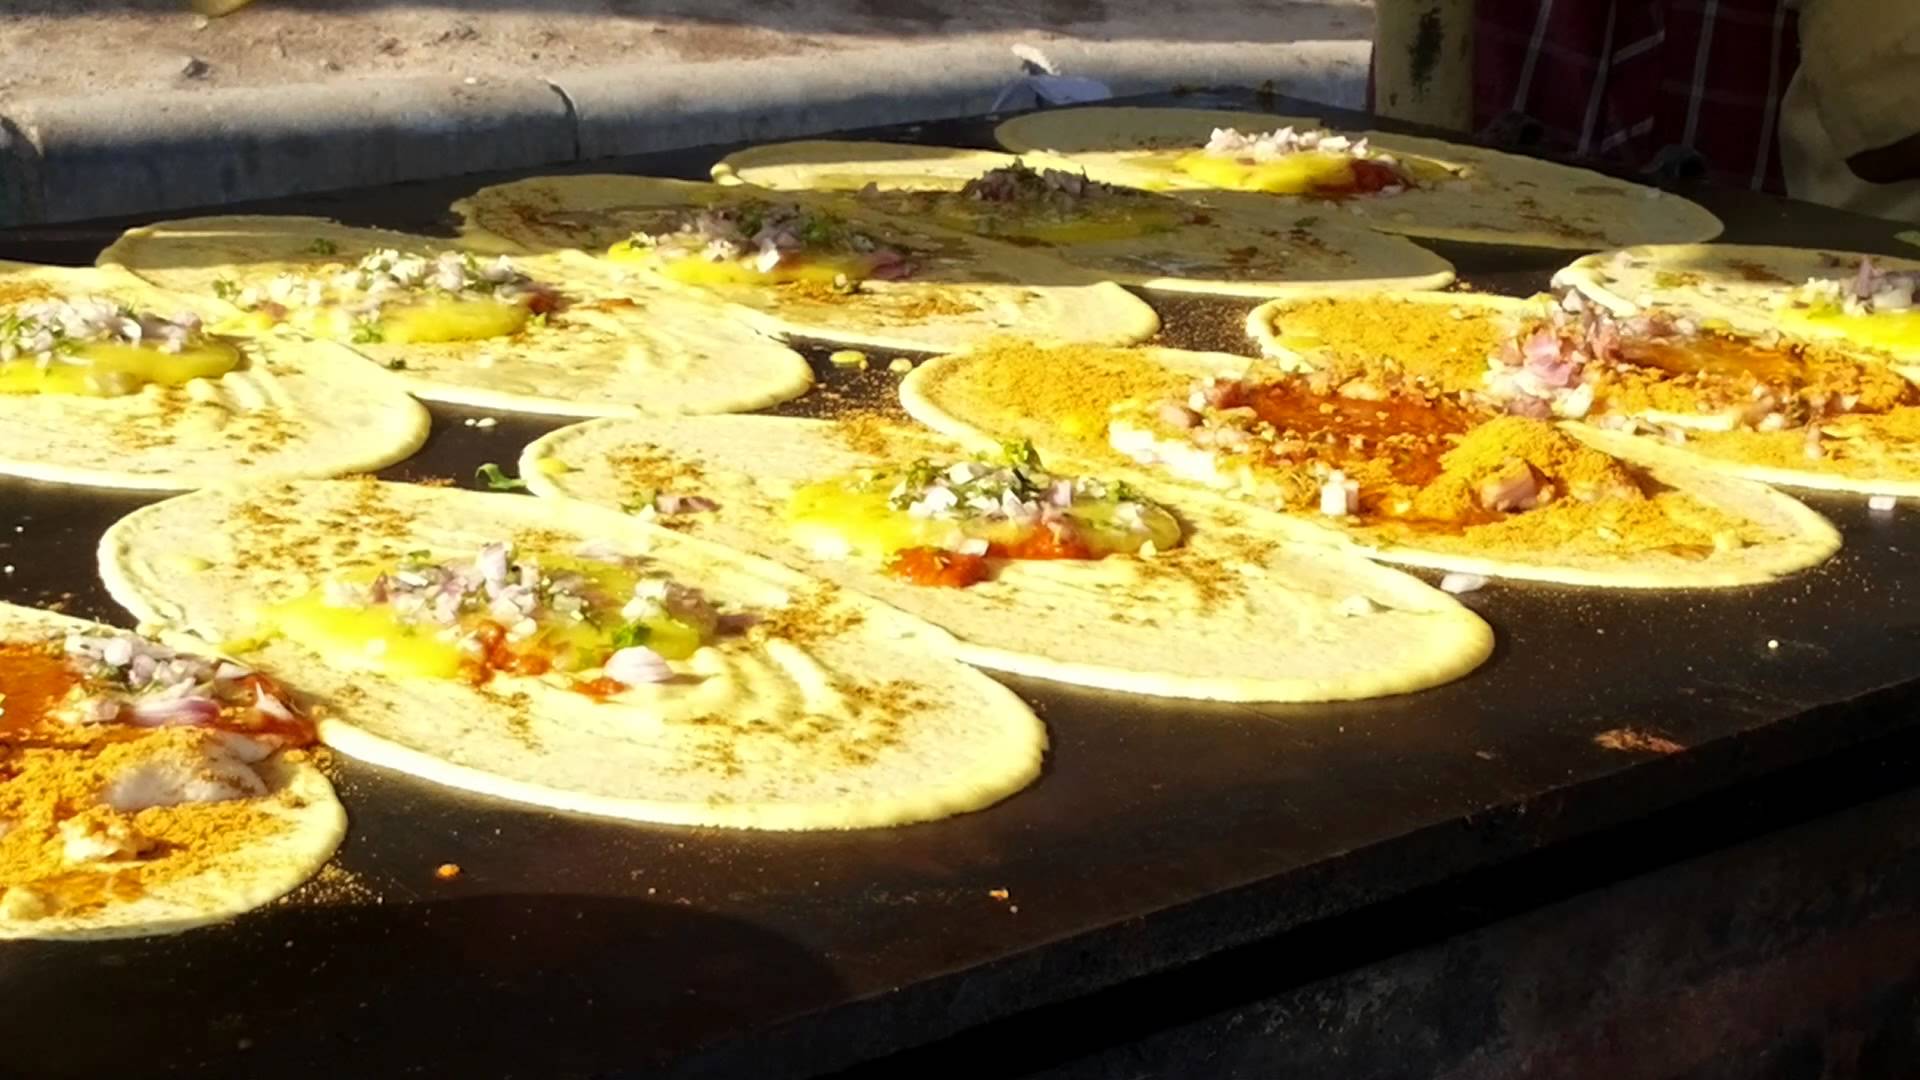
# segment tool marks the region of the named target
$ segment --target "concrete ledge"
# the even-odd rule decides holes
[[[515,77],[478,81],[432,78],[16,101],[0,107],[0,227],[159,212],[335,189],[565,163],[714,143],[795,138],[847,128],[985,114],[1021,76],[1020,63],[1003,44],[954,42],[754,60],[591,69],[546,79]],[[1041,50],[1062,72],[1104,80],[1117,95],[1203,86],[1270,84],[1280,93],[1352,108],[1364,100],[1368,42],[1312,42],[1258,45],[1049,42]]]
[[[969,115],[987,112],[1001,91],[1021,76],[1019,61],[1004,48],[978,49],[929,46],[749,61],[664,66],[637,65],[570,73],[555,79],[576,110],[582,160],[725,142],[775,140],[856,127]]]
[[[528,78],[467,84],[459,79],[368,80],[333,89],[308,86],[28,101],[7,104],[6,118],[18,132],[0,177],[23,184],[17,195],[6,200],[0,224],[54,222],[197,206],[568,160],[575,154],[573,120],[565,100],[542,80]]]
[[[1095,78],[1106,82],[1117,96],[1157,92],[1174,87],[1259,87],[1270,82],[1275,93],[1340,108],[1359,110],[1365,107],[1371,45],[1368,41],[1299,41],[1282,44],[1253,44],[1169,45],[1065,43],[1046,47],[1046,56],[1067,73]]]
[[[581,159],[617,156],[721,142],[775,140],[865,126],[976,115],[992,110],[1000,96],[1021,74],[1018,62],[1004,46],[927,45],[927,46],[715,64],[606,68],[559,77],[555,81],[577,110]],[[1276,46],[1052,42],[1040,50],[1065,73],[1102,79],[1119,95],[1161,91],[1181,86],[1272,85],[1276,91],[1348,108],[1364,105],[1368,42],[1297,42]]]

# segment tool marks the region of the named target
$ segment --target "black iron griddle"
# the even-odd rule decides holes
[[[616,824],[481,800],[347,761],[339,772],[353,830],[337,860],[355,884],[323,883],[217,929],[107,944],[0,944],[0,1076],[449,1076],[814,1075],[867,1062],[866,1075],[935,1075],[965,1059],[1000,1077],[1138,1030],[1242,993],[1301,980],[1713,845],[1905,785],[1920,741],[1920,519],[1911,508],[1870,515],[1862,498],[1808,498],[1845,531],[1846,549],[1824,567],[1763,588],[1641,594],[1498,582],[1464,599],[1496,626],[1501,645],[1483,671],[1434,691],[1352,704],[1269,708],[1165,702],[1007,678],[1049,724],[1054,747],[1038,784],[988,811],[892,831],[783,835]],[[0,479],[0,598],[126,623],[96,581],[92,550],[104,526],[150,498]],[[1740,192],[1686,191],[1728,221],[1727,240],[1899,251],[1890,224]],[[480,462],[513,463],[525,442],[565,421],[436,406],[432,441],[392,477],[471,479]],[[347,222],[446,233],[450,200],[502,175],[225,208],[335,216]],[[1566,253],[1436,244],[1473,287],[1517,294],[1543,287]],[[86,264],[130,220],[0,234],[0,258]],[[1237,327],[1248,304],[1160,298],[1169,344],[1245,350]],[[814,349],[823,390],[792,408],[808,412],[889,401],[897,380],[879,351],[867,372],[835,369]],[[600,163],[603,170],[698,178],[728,147]],[[857,133],[901,140],[992,146],[987,118]],[[1371,120],[1244,92],[1143,99],[1143,103],[1279,108],[1361,125]],[[1680,744],[1673,754],[1604,748],[1595,737],[1627,726]],[[464,873],[442,882],[433,870],[451,861]]]

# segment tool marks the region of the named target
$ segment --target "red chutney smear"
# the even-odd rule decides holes
[[[317,741],[316,725],[293,703],[293,696],[270,677],[254,672],[235,680],[235,685],[253,693],[256,701],[263,696],[270,697],[286,705],[292,717],[288,719],[280,719],[269,715],[252,705],[223,709],[221,718],[210,726],[244,734],[277,736],[289,746],[304,747]]]
[[[62,653],[43,645],[0,643],[0,733],[22,733],[48,718],[49,711],[64,703],[84,681]],[[252,702],[224,707],[218,719],[203,726],[253,736],[272,735],[290,746],[307,746],[316,741],[315,725],[292,704],[292,696],[271,678],[255,672],[234,680],[232,685],[242,691],[242,701],[250,695]],[[264,713],[255,704],[263,695],[285,704],[291,717],[283,719]]]
[[[80,681],[59,653],[51,652],[44,646],[0,642],[0,731],[19,731],[29,728],[46,717],[49,710],[64,701]]]
[[[1073,531],[1044,528],[1035,529],[1015,543],[992,543],[985,554],[965,554],[930,546],[904,548],[897,552],[886,567],[888,573],[916,585],[940,587],[964,588],[989,578],[989,559],[1049,560],[1062,559],[1090,560],[1100,557]]]
[[[476,637],[482,649],[482,658],[468,662],[464,670],[469,681],[476,686],[486,685],[499,672],[531,676],[546,674],[553,670],[553,657],[548,651],[534,649],[519,652],[508,642],[506,629],[497,623],[487,622],[476,631]],[[572,680],[567,688],[601,704],[631,688],[627,685],[610,677],[602,676],[589,680]]]
[[[1394,186],[1411,186],[1406,178],[1392,166],[1366,159],[1357,158],[1349,162],[1350,179],[1343,184],[1322,184],[1314,186],[1315,195],[1335,197],[1350,195],[1373,194]]]
[[[542,651],[516,651],[508,641],[506,628],[489,621],[476,628],[475,637],[479,647],[480,659],[469,661],[465,669],[469,680],[475,685],[485,685],[498,672],[535,676],[548,672],[552,667],[551,658]]]
[[[597,702],[603,702],[630,689],[629,685],[607,676],[602,676],[591,680],[577,681],[572,684],[571,689]]]
[[[964,588],[988,578],[988,564],[986,555],[964,554],[937,547],[922,546],[900,549],[886,566],[887,573],[916,585],[939,587]]]
[[[1071,531],[1064,530],[1057,532],[1052,528],[1036,528],[1014,544],[991,544],[987,556],[1008,559],[1041,560],[1068,559],[1092,559],[1098,557],[1083,540]]]

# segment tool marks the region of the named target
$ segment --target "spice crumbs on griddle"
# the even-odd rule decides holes
[[[831,433],[850,450],[883,461],[896,455],[901,444],[911,439],[898,422],[870,412],[850,412],[835,417],[831,422]]]
[[[1246,595],[1246,577],[1213,553],[1200,551],[1184,546],[1160,554],[1155,559],[1138,563],[1142,575],[1149,578],[1162,575],[1173,578],[1190,587],[1201,610],[1211,613]]]
[[[935,287],[923,287],[907,290],[880,292],[861,287],[842,289],[815,282],[793,282],[780,287],[772,293],[776,307],[802,307],[809,304],[844,306],[858,305],[867,308],[872,315],[903,321],[963,317],[979,310],[978,305],[966,302]]]
[[[511,538],[516,549],[532,552],[564,552],[572,549],[579,541],[572,535],[554,530],[542,529],[516,529]]]
[[[890,746],[898,741],[900,722],[933,706],[934,702],[919,685],[909,680],[895,679],[879,683],[851,683],[845,692],[848,701],[854,705],[860,718],[869,728],[869,738],[862,740],[875,750]]]
[[[1732,260],[1728,264],[1744,281],[1756,283],[1784,285],[1794,284],[1791,280],[1779,274],[1775,271],[1757,262],[1746,260]]]
[[[701,740],[697,746],[690,747],[685,756],[685,764],[695,771],[715,773],[728,778],[743,776],[746,770],[739,757],[738,749],[733,738],[724,734],[717,737]],[[717,722],[718,718],[710,716],[693,718],[690,723]]]
[[[1525,222],[1541,227],[1543,231],[1584,241],[1596,248],[1607,246],[1605,235],[1598,229],[1576,224],[1564,217],[1547,211],[1532,196],[1522,196],[1515,201],[1518,207],[1517,216]]]
[[[491,711],[503,717],[507,733],[530,750],[540,750],[543,744],[532,728],[534,706],[529,695],[518,691],[502,693],[489,686],[482,685],[475,688],[476,692],[492,706]]]
[[[1340,262],[1352,262],[1352,256],[1346,252],[1333,249],[1317,234],[1310,228],[1310,223],[1303,221],[1283,234],[1294,247],[1313,253],[1316,257],[1327,258]],[[1269,230],[1268,235],[1278,238],[1281,234]]]
[[[60,291],[53,283],[12,275],[0,282],[0,304],[9,306],[33,301],[60,297]]]
[[[1592,737],[1592,741],[1602,748],[1616,751],[1664,754],[1678,753],[1685,749],[1684,745],[1663,736],[1643,730],[1629,727],[1606,730]]]
[[[680,485],[690,485],[696,488],[703,487],[706,479],[704,470],[700,464],[682,455],[675,455],[653,445],[608,456],[608,461],[616,475],[641,489],[649,491],[658,491]]]
[[[828,586],[812,586],[794,592],[786,605],[773,612],[748,631],[749,640],[782,639],[801,647],[813,642],[846,636],[865,621],[865,613],[842,602]]]
[[[945,292],[930,291],[907,298],[903,298],[904,302],[889,304],[886,310],[887,315],[905,321],[916,321],[937,318],[955,318],[967,316],[980,310],[979,305],[965,302]]]
[[[308,905],[322,907],[380,905],[384,898],[361,878],[332,861],[321,868],[307,884],[288,898]]]

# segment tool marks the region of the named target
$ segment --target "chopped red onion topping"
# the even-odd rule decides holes
[[[1482,480],[1476,492],[1479,501],[1484,509],[1503,513],[1529,510],[1548,500],[1548,492],[1541,487],[1537,476],[1532,467],[1523,461],[1515,459],[1499,472]]]
[[[1138,196],[1138,192],[1089,179],[1083,174],[1050,169],[1038,170],[1017,162],[1012,165],[990,170],[967,182],[960,190],[962,198],[991,203],[1034,202],[1070,206],[1092,197],[1123,197]]]
[[[605,662],[603,669],[606,676],[631,687],[667,682],[674,677],[674,672],[665,659],[652,650],[643,646],[632,646],[615,651]]]
[[[200,340],[202,329],[199,317],[190,313],[171,318],[136,310],[104,297],[86,296],[66,300],[44,299],[20,303],[0,313],[0,362],[26,358],[44,367],[59,363],[82,363],[74,354],[79,347],[92,344],[152,345],[161,352],[176,354]]]
[[[655,496],[654,507],[659,513],[671,515],[691,513],[704,513],[717,511],[720,507],[717,502],[705,496],[664,493]]]
[[[1785,302],[1816,307],[1834,307],[1849,315],[1903,312],[1913,310],[1920,297],[1920,271],[1894,271],[1882,269],[1864,255],[1852,279],[1812,278],[1789,294]]]
[[[1321,128],[1296,129],[1288,125],[1270,132],[1247,134],[1231,128],[1215,129],[1204,149],[1211,156],[1265,163],[1296,153],[1316,151],[1392,162],[1390,157],[1371,150],[1365,137],[1356,139]]]
[[[786,263],[811,258],[843,258],[862,264],[864,277],[891,281],[909,276],[915,270],[907,252],[855,227],[836,215],[794,203],[751,200],[732,206],[709,207],[674,213],[658,229],[635,231],[628,242],[635,247],[651,249],[662,259],[700,258],[712,262],[740,261],[766,274]]]
[[[84,723],[124,722],[143,727],[184,725],[207,726],[218,722],[226,706],[250,708],[271,720],[286,723],[299,719],[291,705],[274,695],[265,681],[250,679],[254,672],[239,664],[182,653],[136,634],[89,632],[68,635],[63,646],[70,665],[87,680],[103,687],[78,719]]]
[[[888,493],[891,505],[915,517],[973,523],[1009,522],[1025,526],[1057,523],[1079,502],[1114,501],[1113,522],[1145,535],[1151,531],[1143,513],[1147,501],[1127,485],[1088,476],[1063,477],[1047,471],[1029,443],[1009,443],[998,461],[976,458],[940,464],[922,458],[902,473],[880,471],[869,478],[879,483],[898,475]]]
[[[484,262],[468,252],[447,251],[430,256],[388,248],[372,251],[352,267],[317,275],[283,273],[263,283],[233,290],[229,299],[242,309],[284,316],[288,308],[334,306],[366,319],[376,319],[386,304],[413,300],[423,293],[438,293],[461,298],[489,297],[508,303],[535,302],[552,297],[553,290],[519,270],[508,255]]]
[[[1319,499],[1319,509],[1324,516],[1343,517],[1353,515],[1359,508],[1358,483],[1347,478],[1342,470],[1332,470],[1320,488]]]

